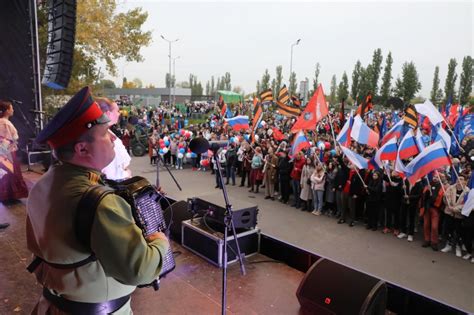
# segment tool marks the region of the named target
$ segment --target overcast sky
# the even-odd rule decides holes
[[[176,77],[178,82],[186,81],[190,73],[196,74],[203,87],[213,74],[217,78],[230,71],[233,86],[241,86],[246,93],[255,91],[256,81],[260,80],[267,67],[273,79],[276,66],[282,65],[285,84],[289,76],[291,44],[301,38],[300,44],[294,47],[293,60],[293,69],[296,73],[298,82],[307,77],[312,81],[316,62],[321,64],[320,81],[323,85],[325,92],[329,93],[331,78],[335,73],[338,83],[344,71],[348,74],[350,82],[353,68],[358,58],[364,67],[371,62],[373,51],[381,47],[384,60],[390,50],[394,59],[392,84],[400,73],[402,64],[406,61],[413,61],[417,68],[422,86],[421,95],[428,96],[431,89],[435,66],[440,66],[441,87],[443,88],[449,59],[454,57],[458,61],[457,74],[461,72],[462,57],[473,54],[473,1],[433,1],[403,2],[399,1],[335,2],[309,1],[303,2],[284,2],[280,1],[240,2],[229,1],[213,2],[196,1],[176,2],[124,0],[119,6],[120,11],[141,7],[150,14],[143,28],[152,31],[153,42],[141,51],[146,61],[142,63],[131,63],[117,62],[119,75],[112,80],[121,85],[122,71],[129,81],[139,77],[145,85],[151,83],[158,87],[165,86],[165,75],[168,71],[168,43],[161,39],[160,34],[171,40],[180,39],[172,47],[172,57],[181,56],[176,61]]]

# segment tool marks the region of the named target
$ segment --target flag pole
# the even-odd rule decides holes
[[[449,123],[448,122],[444,117],[445,116],[441,116],[443,117],[443,121],[447,124],[446,125],[451,132],[451,133],[454,137],[455,141],[459,147],[462,152],[466,152],[465,151],[461,146],[457,138],[455,133],[454,132],[451,128]],[[449,147],[448,150],[449,152]],[[442,126],[441,127],[442,129]]]
[[[335,135],[333,127],[333,124],[330,113],[327,115],[329,116],[329,120],[332,134],[334,143],[334,147],[336,148],[337,147]]]
[[[355,170],[363,185],[366,190],[367,188],[367,186],[364,181],[359,172],[357,168],[357,165],[356,167],[351,161],[351,164],[355,166],[355,169]],[[341,148],[341,152],[345,155],[344,151]]]
[[[446,191],[440,176],[439,174],[440,173],[436,171],[436,174],[439,181],[441,185],[441,187],[445,196],[446,196]],[[449,207],[451,207],[449,200],[446,197],[446,200],[448,204]]]

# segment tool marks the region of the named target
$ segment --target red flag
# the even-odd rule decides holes
[[[272,127],[273,133],[273,138],[277,141],[281,141],[285,139],[285,135],[276,127]]]
[[[302,114],[298,118],[291,130],[292,133],[295,133],[300,130],[316,130],[316,124],[324,117],[328,114],[328,109],[323,90],[322,85],[320,84],[310,100]]]
[[[373,109],[372,96],[371,92],[369,91],[363,103],[357,108],[356,115],[359,115],[363,118],[364,115],[369,111]]]

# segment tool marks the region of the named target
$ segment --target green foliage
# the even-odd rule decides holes
[[[356,102],[359,89],[359,84],[361,68],[362,68],[361,63],[358,59],[352,73],[352,79],[351,94],[350,94],[353,100]]]
[[[339,102],[348,98],[349,94],[349,89],[348,78],[346,72],[344,71],[343,75],[338,87],[337,92],[337,98],[336,102]]]
[[[379,48],[374,51],[373,56],[372,63],[370,68],[368,66],[369,71],[368,73],[370,86],[369,84],[369,90],[372,91],[374,96],[377,95],[378,91],[378,82],[382,68],[381,66],[383,58],[382,56],[382,52],[380,48]]]
[[[391,90],[392,70],[393,59],[392,58],[391,52],[390,51],[388,55],[387,55],[382,82],[381,91],[381,104],[385,104],[388,99],[389,99]]]
[[[297,82],[296,73],[293,71],[290,76],[289,81],[289,88],[288,86],[289,93],[290,95],[294,95],[296,94],[297,86]]]
[[[260,94],[261,90],[260,82],[261,81],[257,80],[256,87],[256,92],[257,96]]]
[[[174,75],[170,78],[170,74],[166,72],[165,79],[166,88],[170,88],[171,87],[176,86],[176,79]]]
[[[437,65],[435,68],[432,89],[430,93],[430,99],[433,104],[437,106],[441,104],[443,96],[443,93],[440,87],[439,71],[439,67]]]
[[[276,67],[275,85],[275,87],[273,90],[275,96],[277,96],[282,86],[283,79],[282,72],[282,66],[280,65]]]
[[[314,76],[313,83],[313,89],[311,93],[309,94],[313,94],[316,90],[319,84],[320,65],[320,64],[318,63],[320,62],[316,63]]]
[[[104,80],[101,80],[99,84],[102,88],[107,89],[115,89],[116,87],[115,83],[114,82],[114,81],[106,79],[102,79]]]
[[[473,58],[470,56],[465,56],[463,59],[462,68],[462,72],[460,78],[460,94],[459,96],[461,105],[462,104],[466,104],[472,91],[473,77],[474,74],[473,69],[474,64],[473,63]]]
[[[452,58],[449,62],[448,67],[448,72],[446,78],[444,91],[445,93],[445,101],[446,101],[451,97],[453,102],[455,101],[456,97],[455,85],[457,78],[456,70],[457,63],[456,59]]]
[[[373,74],[373,67],[370,63],[366,68],[360,67],[359,78],[358,90],[357,95],[357,103],[359,104],[364,101],[365,98],[371,89],[371,82]]]
[[[232,87],[231,82],[231,76],[229,72],[226,72],[223,78],[224,84],[224,90],[230,91]]]
[[[413,62],[405,62],[402,67],[402,79],[398,77],[395,84],[394,94],[398,97],[402,98],[405,103],[409,102],[421,88],[421,85],[416,68]]]
[[[270,88],[270,75],[267,68],[265,71],[262,77],[261,82],[261,90],[263,91],[269,88]]]
[[[207,81],[205,89],[205,93],[206,95],[210,95],[211,88],[210,87],[210,83],[211,82]]]
[[[191,95],[194,96],[199,96],[203,95],[203,88],[200,81],[199,83],[197,80],[197,76],[193,75],[195,74],[190,74],[189,77],[189,86],[191,89]]]
[[[330,104],[335,104],[336,102],[337,84],[336,79],[336,75],[333,75],[331,80],[330,91],[330,95],[329,100]]]

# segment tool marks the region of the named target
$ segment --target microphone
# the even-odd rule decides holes
[[[22,104],[24,103],[21,101],[16,100],[11,98],[8,99],[11,103]]]
[[[209,143],[205,138],[201,137],[198,137],[191,140],[189,145],[189,149],[193,152],[197,154],[201,154],[207,152],[209,148]]]

